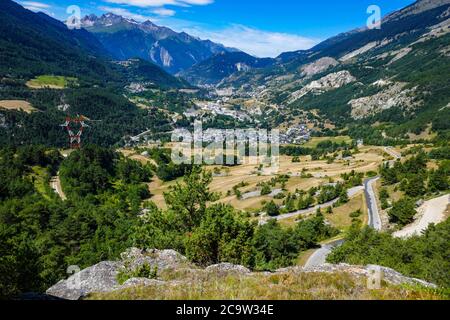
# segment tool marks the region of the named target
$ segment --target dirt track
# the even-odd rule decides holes
[[[437,224],[443,222],[445,219],[445,212],[450,202],[450,196],[448,193],[447,195],[428,201],[423,205],[419,208],[419,217],[414,223],[395,233],[394,232],[394,236],[400,238],[407,238],[411,237],[415,235],[419,235],[428,228],[431,223]]]

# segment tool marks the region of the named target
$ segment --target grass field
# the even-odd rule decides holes
[[[361,209],[362,214],[359,218],[365,226],[368,222],[367,209],[365,203],[364,194],[360,194],[350,199],[348,203],[339,207],[333,209],[333,214],[324,213],[327,211],[324,209],[321,210],[325,217],[326,221],[330,223],[334,227],[338,229],[342,232],[347,231],[352,224],[352,219],[350,216],[351,213]],[[295,226],[298,223],[299,219],[309,217],[316,213],[316,209],[312,209],[309,213],[305,215],[300,215],[280,220],[279,223],[286,228]]]
[[[349,136],[339,136],[337,137],[316,137],[312,138],[309,142],[304,145],[305,147],[314,148],[321,142],[330,140],[331,141],[336,143],[340,143],[345,142],[349,144],[353,141],[352,140]]]
[[[282,175],[289,175],[290,178],[286,185],[286,191],[293,193],[296,189],[303,190],[307,190],[313,187],[317,187],[322,184],[327,183],[332,179],[338,182],[341,174],[353,171],[365,173],[371,171],[376,171],[378,167],[383,160],[383,153],[377,148],[366,147],[361,149],[359,154],[355,155],[354,159],[348,163],[344,161],[336,161],[330,164],[325,161],[311,161],[311,157],[302,157],[300,163],[292,163],[292,157],[284,156],[280,156],[280,165],[279,169],[276,173]],[[244,164],[234,167],[226,168],[221,168],[224,175],[214,177],[209,190],[222,194],[220,202],[232,205],[235,209],[251,212],[255,212],[262,208],[262,202],[272,200],[272,198],[267,196],[262,196],[241,200],[236,197],[233,192],[233,187],[245,181],[248,185],[240,189],[242,194],[253,191],[259,190],[258,184],[262,182],[266,182],[272,179],[276,175],[262,175],[258,174],[258,165],[250,162],[249,159],[245,159]],[[159,207],[165,209],[164,197],[163,194],[168,191],[169,187],[177,182],[175,181],[164,183],[155,177],[149,187],[153,197],[150,199]],[[153,161],[137,153],[133,150],[121,149],[120,152],[130,158],[144,163]],[[302,172],[312,175],[309,177],[301,177]],[[206,170],[213,170],[215,166],[208,166]],[[231,196],[226,195],[231,190]],[[281,203],[281,200],[277,200],[276,203]]]
[[[325,214],[326,220],[330,222],[331,225],[344,232],[352,225],[352,219],[350,216],[351,213],[361,209],[362,214],[359,218],[365,224],[367,224],[367,211],[365,203],[364,195],[362,194],[352,198],[348,203],[342,206],[333,209],[333,214]]]
[[[0,109],[14,110],[18,111],[22,111],[28,113],[32,113],[32,112],[37,110],[28,102],[23,100],[0,100]]]
[[[347,273],[304,273],[288,272],[272,274],[253,274],[249,276],[229,275],[223,275],[201,272],[191,272],[176,278],[160,278],[164,281],[144,287],[134,287],[109,293],[92,294],[86,298],[90,300],[254,300],[258,301],[275,300],[439,300],[446,298],[433,290],[419,287],[393,286],[383,282],[381,289],[375,290],[368,289],[366,278]]]
[[[46,88],[53,89],[62,89],[66,88],[71,85],[75,85],[77,83],[77,79],[75,78],[60,76],[42,75],[28,81],[27,84],[28,87],[34,89],[42,89]]]

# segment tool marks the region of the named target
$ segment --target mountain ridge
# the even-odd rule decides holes
[[[156,85],[179,87],[188,87],[186,83],[168,74],[155,64],[136,62],[136,68],[127,68],[132,72],[126,76],[127,69],[116,63],[111,63],[113,58],[108,51],[91,33],[84,29],[69,29],[66,24],[43,13],[35,13],[10,0],[5,0],[0,3],[0,17],[2,21],[0,28],[0,75],[28,79],[41,75],[50,74],[80,78],[99,83],[103,83],[107,81],[116,82],[122,82],[135,79],[152,82]]]
[[[158,26],[149,20],[141,23],[112,13],[107,13],[99,17],[95,15],[91,15],[84,17],[81,21],[82,27],[92,33],[116,59],[124,60],[136,57],[153,62],[173,74],[187,69],[195,64],[205,60],[218,53],[225,52],[235,52],[239,50],[220,45],[209,40],[202,40],[183,32],[178,33],[167,27]]]
[[[254,69],[260,69],[272,65],[277,60],[270,58],[258,58],[242,52],[229,52],[227,53],[220,53],[215,55],[208,59],[196,64],[187,70],[180,72],[179,75],[195,85],[214,85],[220,83],[225,78],[235,73],[248,71]]]

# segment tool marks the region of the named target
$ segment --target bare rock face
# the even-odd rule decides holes
[[[215,265],[214,265],[207,267],[205,271],[207,272],[214,273],[221,275],[226,274],[230,274],[247,275],[251,273],[251,271],[247,268],[243,266],[230,264],[231,263],[223,263]]]
[[[355,119],[362,119],[367,117],[395,107],[400,107],[404,109],[416,108],[416,107],[420,106],[421,102],[415,101],[415,88],[409,89],[404,89],[407,83],[401,83],[397,82],[390,85],[385,89],[375,95],[351,100],[349,103],[352,109],[351,115]]]
[[[187,258],[181,255],[177,252],[173,250],[141,250],[136,248],[132,248],[121,254],[122,263],[123,262],[129,270],[135,270],[140,267],[146,264],[155,267],[159,270],[172,269],[178,269],[187,265],[189,265]]]
[[[119,284],[117,280],[117,276],[121,267],[123,267],[122,263],[118,262],[103,262],[83,270],[70,277],[66,280],[62,280],[45,292],[51,296],[69,300],[77,300],[86,295],[93,292],[109,292],[119,287]]]
[[[121,254],[121,261],[117,262],[102,262],[96,265],[83,270],[49,288],[46,293],[51,296],[69,300],[77,300],[91,293],[96,293],[109,292],[123,288],[118,282],[117,277],[120,271],[127,270],[133,271],[146,264],[154,268],[156,267],[158,271],[170,269],[175,269],[186,268],[189,264],[186,258],[175,251],[171,250],[151,250],[147,251],[134,248],[132,248]],[[123,285],[127,287],[137,285],[147,285],[151,282],[153,285],[155,281],[148,279],[130,279]]]
[[[344,70],[334,73],[329,74],[315,81],[310,82],[310,83],[301,89],[291,94],[291,98],[288,103],[292,103],[306,95],[311,92],[317,95],[319,95],[325,92],[337,89],[355,81],[357,81],[355,77],[351,75],[349,71]]]
[[[333,58],[329,57],[325,57],[316,61],[305,66],[301,69],[304,76],[309,77],[325,71],[332,67],[338,66],[339,62]]]
[[[154,279],[140,278],[133,278],[128,280],[118,289],[123,289],[135,287],[144,287],[153,286],[164,285],[166,282]]]

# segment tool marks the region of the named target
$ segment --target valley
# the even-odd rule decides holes
[[[450,239],[450,80],[449,76],[450,0],[419,0],[384,17],[381,29],[361,28],[337,35],[306,50],[287,52],[271,58],[256,57],[240,50],[158,25],[142,16],[122,16],[116,13],[90,14],[81,19],[81,29],[71,30],[65,23],[41,12],[37,13],[12,0],[0,1],[0,270],[0,299],[22,299],[28,292],[65,299],[376,299],[449,299],[450,278],[448,254]],[[379,266],[387,276],[379,290],[365,287],[371,266]],[[179,132],[191,153],[180,157]],[[85,276],[80,288],[71,288],[68,279]],[[66,268],[76,266],[79,272],[69,276]],[[216,155],[212,164],[206,160],[209,153]]]

